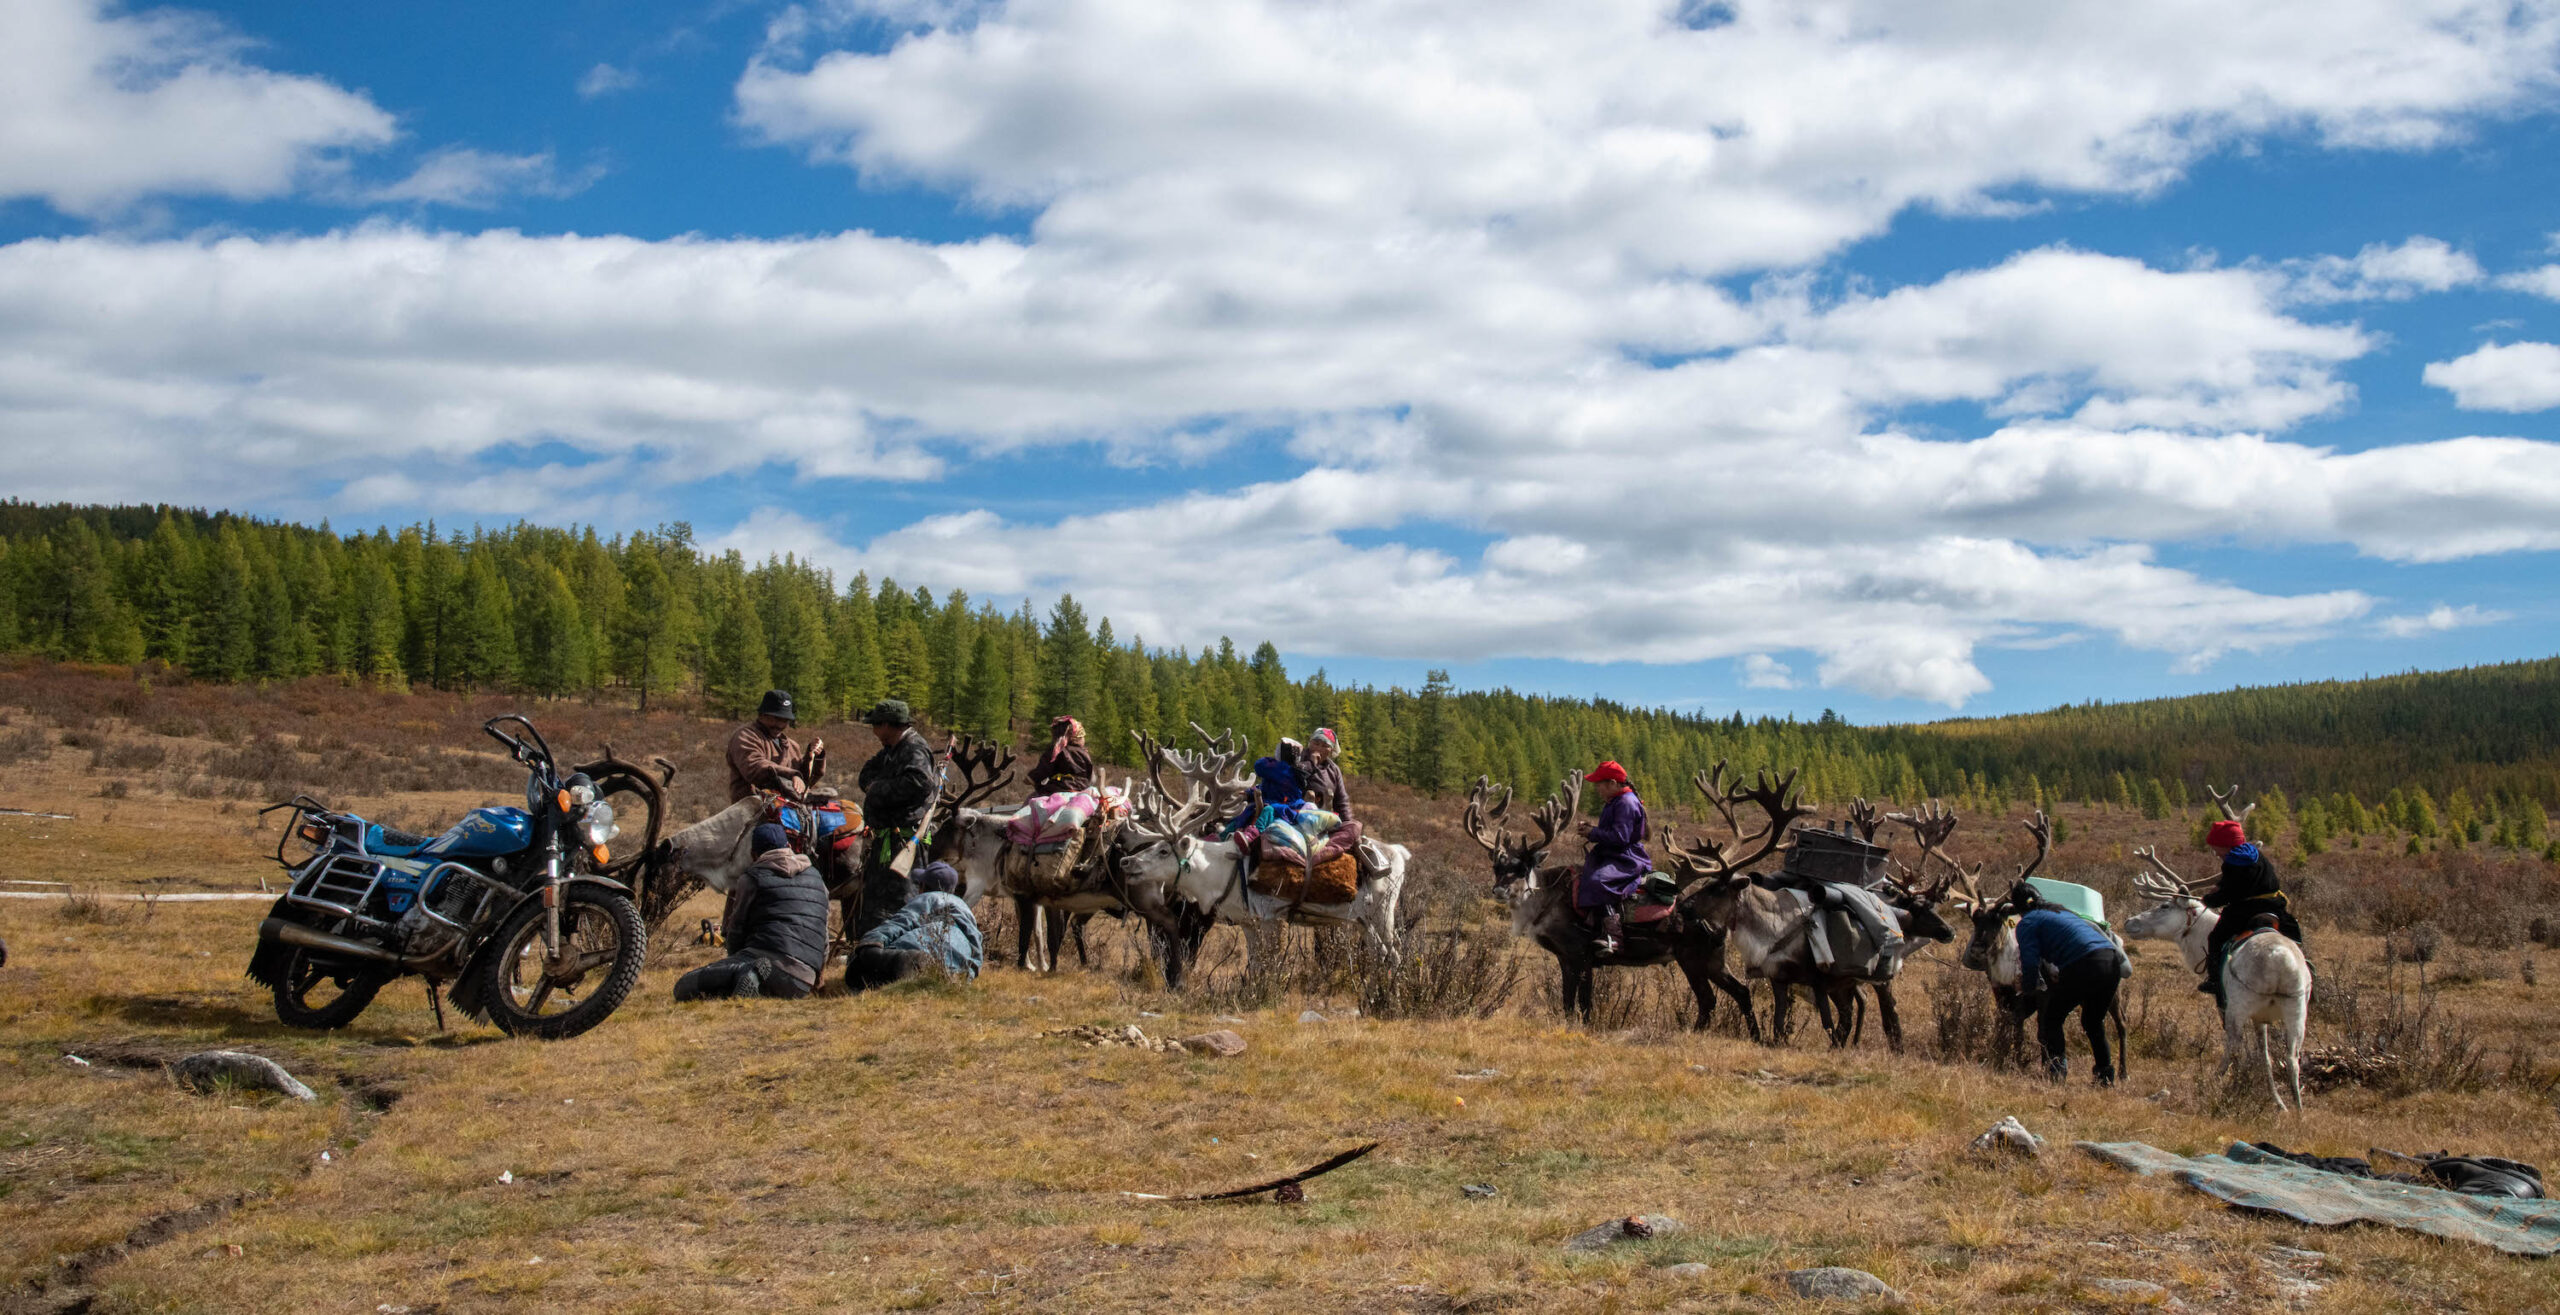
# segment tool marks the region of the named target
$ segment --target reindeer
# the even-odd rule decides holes
[[[1933,858],[1943,863],[1964,894],[1957,899],[1957,908],[1967,915],[1972,929],[1960,962],[1965,968],[1984,973],[1989,980],[1996,1005],[1998,1034],[1993,1051],[1995,1062],[2021,1062],[2026,1054],[2026,1016],[2017,1005],[2024,987],[2015,923],[2034,894],[2027,881],[2051,853],[2051,824],[2040,808],[2020,824],[2036,840],[2035,854],[2016,872],[2007,891],[1996,900],[1983,897],[1980,881],[1986,863],[1975,863],[1969,870],[1943,852],[1943,845],[1957,825],[1956,814],[1931,800],[1916,817],[1896,815],[1912,827],[1921,848],[1924,867]],[[2113,1014],[2117,1030],[2116,1063],[2120,1077],[2127,1059],[2121,1000]]]
[[[1666,850],[1684,885],[1697,883],[1697,915],[1726,929],[1741,957],[1746,977],[1771,981],[1773,988],[1770,1039],[1782,1042],[1789,1033],[1793,988],[1803,986],[1813,997],[1822,1026],[1835,1047],[1850,1044],[1858,1027],[1855,987],[1863,980],[1828,971],[1817,962],[1809,935],[1811,919],[1801,901],[1743,870],[1778,850],[1792,825],[1812,811],[1792,800],[1793,772],[1772,786],[1765,771],[1754,788],[1726,779],[1724,762],[1693,777],[1693,784],[1722,818],[1734,839],[1683,844],[1667,837]],[[1942,892],[1937,889],[1912,890],[1888,883],[1873,890],[1892,910],[1907,947],[1921,939],[1950,940],[1953,932],[1930,908]],[[1879,1012],[1891,1049],[1901,1048],[1901,1028],[1889,983],[1870,981],[1877,989]],[[1734,808],[1743,802],[1758,803],[1771,819],[1769,827],[1744,836]],[[1871,836],[1877,820],[1863,799],[1852,810],[1852,820]]]
[[[1169,968],[1196,948],[1210,921],[1246,928],[1249,974],[1268,953],[1269,940],[1290,925],[1362,927],[1371,943],[1392,961],[1400,952],[1396,911],[1411,854],[1406,847],[1363,839],[1362,874],[1352,901],[1322,906],[1298,901],[1281,900],[1252,893],[1244,847],[1231,838],[1208,838],[1202,833],[1238,808],[1252,788],[1251,778],[1236,771],[1245,751],[1232,737],[1212,737],[1194,723],[1209,748],[1189,755],[1140,737],[1149,760],[1149,778],[1136,792],[1136,815],[1122,830],[1125,847],[1119,865],[1131,883],[1160,883],[1202,915],[1203,921],[1165,931],[1158,941]],[[1169,766],[1183,778],[1186,794],[1178,801],[1162,778]]]
[[[2280,1109],[2285,1109],[2285,1089],[2290,1087],[2293,1113],[2302,1112],[2300,1057],[2312,987],[2311,969],[2300,947],[2285,935],[2260,931],[2233,945],[2223,969],[2226,1052],[2221,1073],[2233,1074],[2253,1041],[2264,1056],[2271,1090]],[[2210,940],[2220,915],[2204,906],[2197,894],[2203,884],[2186,882],[2159,857],[2154,847],[2132,850],[2149,868],[2134,877],[2135,891],[2160,902],[2126,920],[2125,932],[2130,937],[2167,940],[2177,944],[2190,972],[2206,972]],[[2273,1036],[2280,1030],[2285,1041],[2284,1080],[2278,1083]],[[2240,819],[2228,808],[2228,794],[2214,795],[2227,818]]]
[[[1907,939],[1952,942],[1954,929],[1935,910],[1955,882],[1952,875],[1931,883],[1926,876],[1926,855],[1916,868],[1895,864],[1902,875],[1886,878],[1870,888],[1894,911],[1901,932]],[[1858,989],[1863,984],[1873,992],[1889,1050],[1900,1054],[1904,1042],[1892,980],[1866,981],[1855,978],[1834,978],[1832,1006],[1846,1023],[1825,1022],[1837,1045],[1854,1046],[1862,1036],[1866,1005]],[[1864,840],[1872,844],[1884,821],[1909,820],[1905,814],[1881,814],[1871,802],[1860,796],[1851,803],[1847,820],[1833,823],[1836,831],[1853,825]]]
[[[1498,799],[1488,778],[1478,777],[1464,815],[1465,828],[1492,860],[1495,888],[1512,902],[1514,934],[1534,942],[1557,959],[1563,1006],[1568,1017],[1591,1022],[1594,980],[1599,967],[1648,967],[1670,962],[1678,964],[1699,1007],[1694,1028],[1704,1031],[1712,1022],[1717,990],[1733,999],[1753,1040],[1762,1038],[1746,985],[1725,970],[1726,924],[1681,901],[1656,930],[1630,923],[1617,952],[1597,953],[1593,936],[1573,911],[1572,896],[1577,873],[1570,866],[1540,866],[1564,826],[1580,814],[1582,774],[1573,770],[1529,818],[1537,837],[1516,836],[1503,825],[1513,794],[1504,786]],[[1765,806],[1781,810],[1785,802],[1772,796]]]

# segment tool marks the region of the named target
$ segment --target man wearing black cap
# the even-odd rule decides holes
[[[753,864],[739,878],[723,921],[728,956],[683,975],[674,988],[674,1000],[769,997],[795,999],[808,996],[818,983],[817,971],[827,958],[828,893],[808,859],[792,849],[784,828],[768,822],[755,828],[750,844],[757,854]]]
[[[912,884],[891,865],[928,818],[939,789],[933,751],[922,735],[913,729],[911,712],[905,701],[884,698],[862,717],[879,739],[880,750],[859,769],[858,783],[864,792],[863,815],[872,837],[865,853],[863,898],[853,930],[857,938],[903,907],[913,895]]]
[[[759,791],[775,791],[797,798],[824,773],[824,741],[814,742],[805,752],[787,734],[796,721],[792,696],[784,690],[767,691],[754,721],[741,726],[731,740],[726,754],[731,774],[730,800],[733,804]]]

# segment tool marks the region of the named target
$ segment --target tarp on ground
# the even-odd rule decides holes
[[[2163,1174],[2238,1208],[2278,1214],[2306,1224],[2334,1227],[2359,1222],[2378,1223],[2486,1246],[2517,1255],[2548,1256],[2560,1251],[2560,1201],[2472,1196],[2430,1187],[2351,1177],[2295,1164],[2236,1141],[2221,1155],[2180,1156],[2145,1144],[2076,1142],[2078,1150],[2146,1176]]]

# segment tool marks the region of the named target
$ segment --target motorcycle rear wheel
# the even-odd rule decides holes
[[[361,1014],[390,979],[383,974],[337,968],[320,964],[308,950],[295,948],[272,992],[277,1018],[288,1026],[325,1031],[343,1028]]]
[[[563,959],[556,970],[548,962],[543,938],[544,912],[540,899],[525,899],[499,927],[493,947],[477,958],[479,997],[490,1021],[508,1034],[550,1040],[572,1038],[598,1025],[622,1003],[636,985],[646,953],[646,926],[632,901],[618,893],[588,885],[572,885],[561,891],[559,913]]]

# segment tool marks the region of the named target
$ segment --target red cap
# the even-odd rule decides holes
[[[2240,821],[2225,819],[2213,822],[2207,832],[2206,841],[2209,846],[2217,848],[2235,848],[2247,842],[2244,829]]]
[[[1585,781],[1603,783],[1629,784],[1628,774],[1620,764],[1612,760],[1601,763],[1585,775]]]

